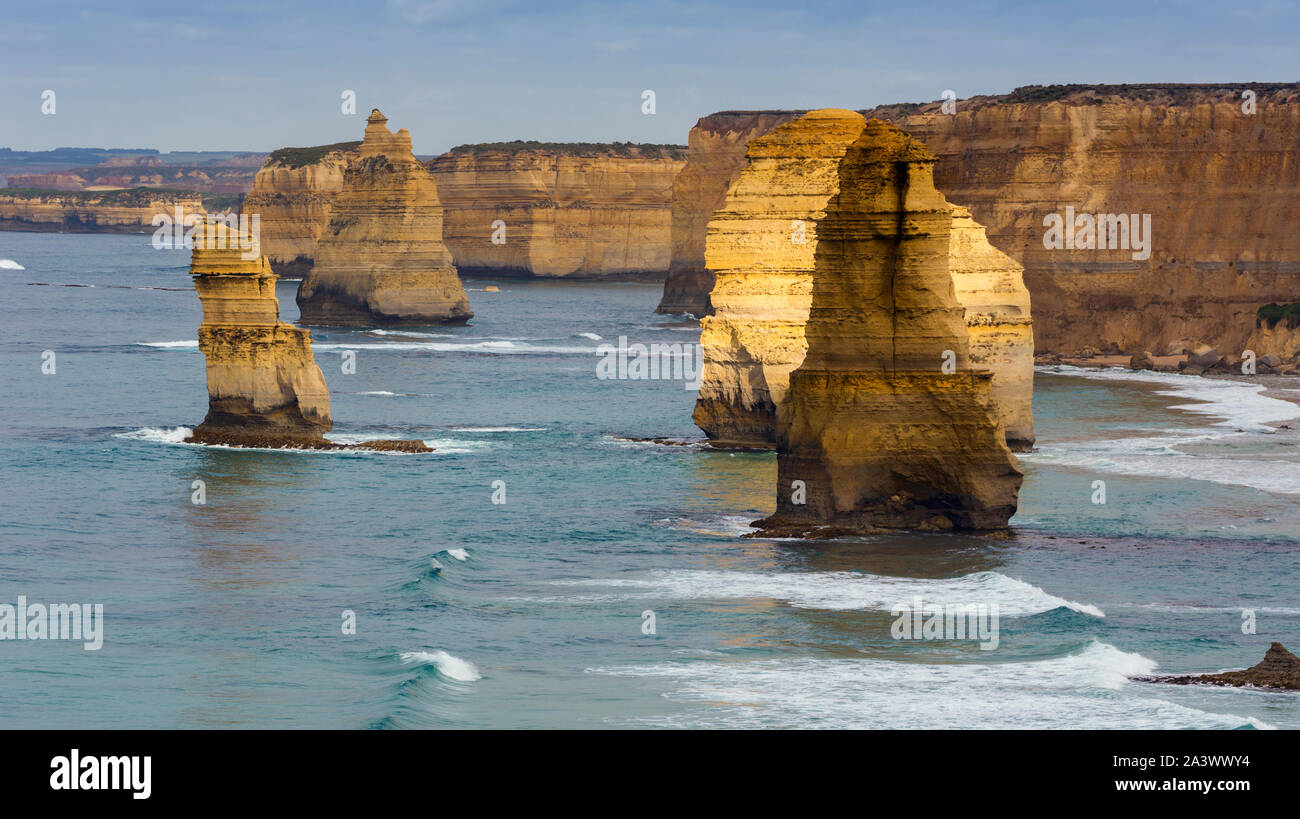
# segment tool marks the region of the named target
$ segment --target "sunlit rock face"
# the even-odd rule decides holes
[[[302,322],[309,324],[368,326],[465,323],[472,316],[467,297],[442,236],[442,210],[433,176],[412,154],[410,135],[404,128],[395,134],[387,130],[385,117],[376,109],[369,117],[358,159],[346,167],[342,190],[334,200],[329,224],[317,246],[314,267],[301,283],[297,297]]]
[[[717,446],[744,448],[771,448],[775,443],[776,407],[785,396],[790,372],[802,362],[807,348],[803,333],[807,321],[818,238],[817,227],[831,198],[839,192],[839,163],[866,123],[863,117],[855,112],[832,109],[811,112],[749,143],[745,165],[707,226],[705,265],[714,279],[711,300],[714,312],[700,321],[705,365],[693,418]]]
[[[933,185],[934,157],[925,146],[885,122],[870,120],[839,164],[838,188],[817,228],[811,302],[806,328],[807,354],[790,377],[789,389],[777,412],[778,489],[776,514],[758,524],[766,534],[806,535],[902,528],[981,531],[1003,529],[1015,511],[1021,479],[993,401],[991,373],[972,369],[965,309],[956,297],[950,265],[953,209]]]
[[[671,257],[663,295],[656,311],[662,313],[687,313],[702,317],[712,312],[710,293],[714,284],[714,275],[705,264],[705,240],[708,224],[715,210],[722,206],[729,187],[745,164],[747,146],[750,141],[797,117],[804,112],[738,111],[720,113],[701,118],[689,134],[688,161],[673,181],[672,196]]]
[[[444,210],[443,238],[462,276],[598,279],[663,279],[668,267],[670,251],[671,194],[673,179],[684,164],[684,150],[679,146],[637,145],[558,145],[504,143],[458,147],[426,163],[435,176]]]
[[[700,321],[705,366],[693,418],[716,447],[770,449],[776,442],[776,410],[788,386],[789,374],[803,361],[807,348],[804,333],[811,297],[819,225],[828,203],[840,190],[840,161],[867,121],[855,112],[830,109],[807,113],[748,143],[745,162],[707,226],[705,264],[714,280],[710,301],[714,312]],[[964,310],[973,367],[992,371],[994,400],[1012,449],[1028,450],[1033,444],[1033,342],[1029,300],[1019,265],[987,243],[983,230],[963,207],[951,207],[949,262],[955,293]]]
[[[328,391],[322,373],[313,360],[309,331],[280,321],[275,286],[277,278],[251,235],[224,224],[200,224],[195,231],[190,273],[203,306],[203,320],[199,330],[199,346],[206,359],[209,410],[203,422],[193,432],[190,442],[244,446],[330,446],[322,436],[332,428]]]
[[[346,166],[358,156],[359,142],[304,148],[285,148],[272,152],[256,175],[252,192],[243,200],[242,211],[247,214],[258,214],[260,218],[262,250],[275,271],[282,276],[304,277],[312,268],[318,242],[329,223],[334,199],[341,190]]]

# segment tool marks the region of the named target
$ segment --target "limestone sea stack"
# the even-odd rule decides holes
[[[297,297],[302,322],[310,324],[365,326],[388,325],[459,324],[472,317],[467,297],[442,236],[443,214],[434,177],[412,154],[410,133],[403,129],[394,134],[386,126],[387,119],[376,108],[369,116],[358,159],[346,167],[342,189],[334,200],[329,223],[317,245],[314,266],[301,283]]]
[[[898,528],[987,531],[1004,529],[1016,509],[1021,478],[994,405],[990,372],[971,369],[964,309],[956,298],[949,264],[953,209],[933,185],[934,156],[926,147],[892,125],[871,119],[840,162],[837,190],[817,228],[811,304],[806,331],[807,355],[790,377],[789,393],[777,409],[778,490],[776,514],[756,524],[767,534],[800,535],[864,532]]]
[[[1011,451],[1030,451],[1035,441],[1032,404],[1035,350],[1029,291],[1025,285],[1021,265],[989,243],[984,227],[974,220],[967,208],[953,205],[949,250],[949,266],[956,298],[964,308],[972,368],[988,370],[993,374],[992,391],[995,405]]]
[[[809,312],[818,235],[817,225],[839,187],[839,166],[848,149],[860,134],[867,120],[855,112],[831,109],[814,111],[749,143],[744,167],[732,185],[722,187],[723,201],[708,223],[703,267],[714,283],[709,299],[714,313],[701,319],[701,342],[705,364],[693,419],[716,447],[772,449],[776,440],[776,409],[785,396],[791,372],[803,361],[806,350],[804,334]]]
[[[857,112],[832,109],[810,112],[749,142],[744,165],[728,187],[706,230],[705,270],[714,283],[710,298],[711,314],[700,320],[704,370],[693,418],[715,447],[766,449],[775,445],[777,408],[788,387],[789,374],[803,361],[807,348],[804,333],[811,299],[818,226],[829,200],[839,192],[839,163],[867,121]],[[948,265],[957,297],[964,309],[973,367],[992,371],[994,402],[1013,450],[1029,450],[1034,442],[1032,406],[1033,342],[1029,297],[1019,264],[989,245],[983,230],[965,208],[953,206]]]
[[[259,214],[262,249],[274,271],[281,276],[303,277],[312,269],[317,244],[330,219],[334,198],[342,190],[344,173],[349,162],[358,157],[359,141],[305,148],[281,148],[271,153],[255,177],[252,192],[243,200],[242,211],[247,214]]]
[[[246,248],[256,248],[251,236],[219,223],[201,223],[196,227],[190,272],[203,307],[203,320],[199,330],[199,346],[206,359],[209,408],[204,420],[193,432],[189,442],[238,446],[332,448],[322,435],[332,428],[328,392],[322,373],[313,359],[309,331],[280,321],[275,286],[278,277],[261,254],[246,260]]]

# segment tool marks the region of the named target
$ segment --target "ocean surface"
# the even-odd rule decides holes
[[[630,441],[637,438],[699,439],[690,417],[695,394],[680,381],[597,379],[598,344],[696,342],[698,323],[652,314],[660,289],[648,284],[541,283],[466,281],[475,318],[468,327],[394,331],[314,329],[315,354],[330,387],[335,440],[418,437],[437,449],[432,455],[238,450],[180,443],[206,413],[205,363],[195,341],[201,313],[183,251],[153,250],[148,237],[0,233],[0,603],[102,603],[103,648],[91,652],[74,640],[0,640],[0,728],[800,727],[805,728],[1300,728],[1300,694],[1131,683],[1132,674],[1216,671],[1254,665],[1274,640],[1300,651],[1300,407],[1263,393],[1265,383],[1300,395],[1300,382],[1040,369],[1035,385],[1038,450],[1021,458],[1026,477],[1011,539],[910,534],[815,542],[745,539],[749,523],[774,509],[775,456]],[[999,606],[999,646],[986,652],[971,640],[894,640],[891,610],[919,599],[926,604]],[[279,283],[282,319],[296,320],[295,281]],[[356,374],[342,373],[343,351],[356,350]],[[204,481],[206,505],[192,503],[193,481]],[[1255,634],[1243,634],[1243,611],[1253,614]],[[51,350],[56,372],[41,372]]]

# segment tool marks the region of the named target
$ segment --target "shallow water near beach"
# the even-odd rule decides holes
[[[634,442],[629,438],[695,439],[692,392],[679,381],[599,381],[596,350],[602,342],[683,343],[699,338],[695,322],[653,315],[658,286],[621,283],[466,282],[475,316],[469,327],[389,331],[314,328],[315,354],[330,387],[335,441],[418,437],[437,449],[431,454],[235,450],[181,443],[207,410],[203,359],[195,339],[201,315],[184,252],[153,250],[148,237],[0,233],[0,284],[6,316],[0,326],[0,601],[102,603],[103,649],[86,652],[78,641],[0,641],[5,728],[301,727],[305,728],[610,727],[1300,728],[1300,694],[1131,683],[1130,674],[1209,672],[1256,664],[1272,640],[1300,649],[1300,432],[1270,425],[1300,418],[1298,406],[1263,394],[1263,380],[1042,369],[1034,386],[1039,449],[1021,459],[1026,478],[1011,539],[906,534],[812,543],[741,538],[774,504],[776,456]],[[998,604],[998,647],[984,652],[975,641],[894,640],[891,610],[920,598],[929,605]],[[295,320],[294,282],[279,283],[282,319]],[[342,351],[356,350],[356,374],[341,373]],[[57,373],[41,374],[45,350],[55,351]],[[192,504],[193,481],[204,481],[206,505]],[[1242,634],[1243,610],[1253,612],[1257,634]],[[355,613],[356,634],[342,634],[345,612]]]

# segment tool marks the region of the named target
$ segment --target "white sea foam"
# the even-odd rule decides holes
[[[1019,455],[1030,462],[1137,476],[1206,481],[1227,485],[1245,486],[1273,493],[1300,494],[1300,463],[1278,457],[1229,457],[1203,452],[1187,452],[1188,445],[1207,444],[1274,430],[1266,424],[1300,418],[1300,405],[1264,395],[1263,384],[1169,373],[1142,372],[1116,368],[1101,370],[1061,366],[1039,371],[1106,381],[1132,381],[1160,384],[1159,394],[1180,399],[1194,399],[1196,403],[1177,403],[1173,407],[1214,419],[1208,428],[1167,431],[1159,436],[1130,436],[1121,439],[1041,443],[1033,452]]]
[[[1265,385],[1232,380],[1180,374],[1130,370],[1122,368],[1092,369],[1061,365],[1048,368],[1039,368],[1039,371],[1106,381],[1133,381],[1163,385],[1164,389],[1157,390],[1158,394],[1197,402],[1188,404],[1174,404],[1173,408],[1216,418],[1215,426],[1257,430],[1271,430],[1267,423],[1300,418],[1300,405],[1265,395]]]
[[[980,572],[953,578],[928,579],[885,576],[853,572],[755,572],[704,570],[660,570],[641,577],[550,581],[547,585],[609,589],[603,593],[550,597],[546,601],[577,603],[617,601],[648,598],[677,600],[753,598],[779,600],[799,608],[834,610],[872,610],[889,611],[900,606],[910,606],[914,597],[919,597],[927,604],[957,605],[974,604],[998,604],[1002,616],[1028,616],[1062,607],[1098,618],[1106,615],[1097,607],[1060,598],[1026,582],[994,572]]]
[[[313,344],[315,350],[360,350],[384,352],[418,351],[516,355],[541,354],[596,354],[597,347],[585,347],[550,345],[541,345],[505,340],[486,340],[482,341],[461,343],[439,342],[396,342],[349,344],[331,342]]]
[[[178,340],[176,341],[146,342],[136,342],[140,346],[144,346],[167,349],[179,349],[198,348],[198,340]]]
[[[460,561],[466,561],[469,555],[467,550],[463,548],[451,548],[442,550],[447,554],[453,558]]]
[[[481,674],[473,663],[454,656],[443,650],[406,652],[399,655],[402,661],[409,664],[433,665],[439,674],[449,679],[460,682],[471,682],[481,679]]]
[[[193,429],[184,427],[164,428],[146,427],[131,432],[119,433],[114,436],[122,439],[160,443],[177,444],[181,443],[192,434]]]
[[[637,724],[734,728],[775,727],[975,729],[1000,726],[990,707],[1024,729],[1113,728],[1200,728],[1273,727],[1255,718],[1207,712],[1158,698],[1187,692],[1162,692],[1158,687],[1128,682],[1128,676],[1150,674],[1157,668],[1154,660],[1095,641],[1081,651],[1058,658],[1020,662],[966,662],[942,664],[854,658],[838,659],[811,658],[746,661],[684,660],[651,665],[590,668],[588,673],[659,679],[670,688],[664,695],[672,701],[700,706],[661,717],[631,720]],[[1112,693],[1123,688],[1127,689],[1121,698]]]
[[[370,335],[421,338],[451,338],[458,337],[454,334],[446,333],[431,333],[402,330],[370,329],[362,332]]]
[[[505,433],[536,432],[547,431],[549,428],[523,427],[453,427],[450,431],[459,432],[492,433]]]
[[[376,391],[365,391],[356,393],[357,395],[370,396],[397,396],[400,394],[389,391],[380,390]]]
[[[602,336],[594,333],[588,332],[582,332],[575,334],[581,337],[587,338],[591,340],[599,341],[602,340]]]
[[[25,267],[11,259],[0,259],[0,269],[15,270],[25,270]]]

